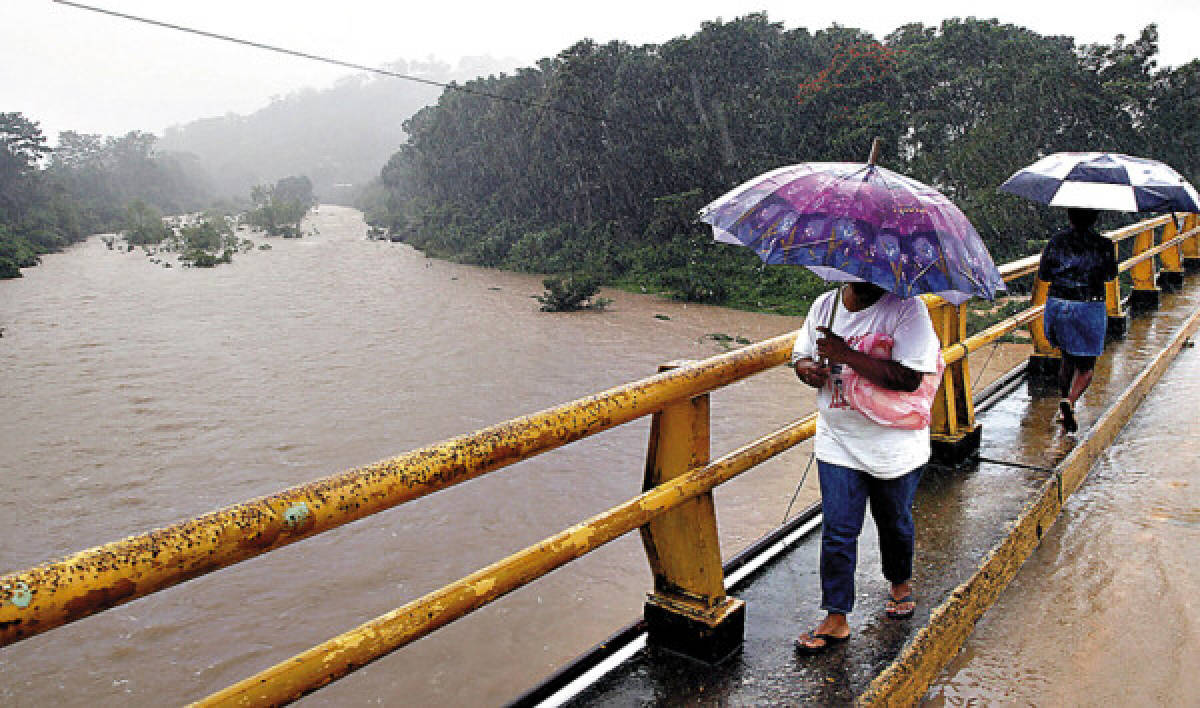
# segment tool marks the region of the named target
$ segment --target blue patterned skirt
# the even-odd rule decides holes
[[[1103,353],[1107,319],[1107,312],[1105,303],[1101,301],[1086,301],[1066,300],[1053,297],[1048,297],[1046,303],[1044,314],[1044,332],[1051,344],[1068,354],[1075,356],[1098,356]]]

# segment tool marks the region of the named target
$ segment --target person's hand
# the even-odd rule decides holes
[[[823,336],[816,340],[816,351],[819,356],[830,363],[845,363],[848,357],[854,350],[847,344],[843,338],[835,334],[828,327],[820,326],[816,328]]]
[[[828,381],[830,373],[829,369],[816,363],[811,359],[805,358],[800,360],[795,364],[794,369],[797,376],[805,383],[815,388],[821,388]]]

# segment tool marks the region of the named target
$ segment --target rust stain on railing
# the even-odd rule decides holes
[[[787,361],[795,335],[791,333],[539,412],[508,421],[392,458],[206,514],[190,520],[77,553],[64,559],[0,578],[0,647],[28,637],[451,486],[659,410],[668,403],[720,387]]]

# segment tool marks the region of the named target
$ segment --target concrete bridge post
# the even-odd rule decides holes
[[[641,528],[641,534],[654,579],[654,592],[649,595],[643,612],[648,626],[648,644],[677,652],[710,664],[718,663],[740,649],[743,640],[745,602],[726,596],[713,497],[709,491],[656,518]],[[702,395],[671,403],[653,415],[643,488],[647,490],[709,463],[709,395]],[[675,361],[660,366],[660,372],[679,367],[686,362]]]

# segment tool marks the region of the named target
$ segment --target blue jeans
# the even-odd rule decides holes
[[[914,544],[914,526],[911,507],[923,467],[919,467],[899,478],[887,480],[878,479],[863,471],[818,460],[823,520],[820,566],[822,593],[822,609],[829,612],[847,614],[853,610],[855,596],[854,585],[858,538],[863,526],[868,500],[878,530],[883,576],[894,585],[911,579]]]

